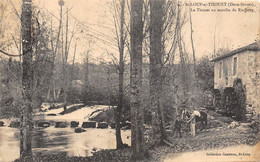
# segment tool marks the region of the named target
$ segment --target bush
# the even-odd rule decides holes
[[[233,86],[234,88],[234,93],[235,99],[234,97],[235,104],[234,108],[233,106],[235,117],[237,120],[245,120],[246,106],[246,92],[241,79],[236,79],[234,82]]]

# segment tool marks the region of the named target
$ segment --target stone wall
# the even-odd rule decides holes
[[[260,75],[259,77],[260,71],[260,53],[259,51],[257,52],[250,52],[248,56],[248,81],[246,85],[247,95],[247,110],[254,114],[258,114],[260,113],[259,108],[260,110],[260,102],[259,98],[260,92]]]
[[[214,89],[224,90],[227,87],[233,87],[234,79],[238,78],[242,79],[242,82],[246,90],[247,104],[247,115],[249,118],[251,113],[254,117],[255,116],[260,113],[260,100],[258,99],[260,94],[260,52],[258,51],[244,51],[223,59],[215,62],[214,67]],[[233,64],[235,56],[237,59],[237,71],[235,75],[233,73]],[[219,73],[220,65],[222,64],[221,78],[219,78]]]

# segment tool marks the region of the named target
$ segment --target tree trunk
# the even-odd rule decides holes
[[[31,25],[32,14],[31,5],[32,1],[30,0],[23,0],[22,9],[22,19],[21,23],[22,31],[22,43],[23,57],[23,61],[22,65],[23,67],[22,86],[23,90],[22,88],[23,103],[21,109],[21,117],[20,138],[20,157],[31,156],[32,154],[31,142],[32,116],[32,98],[33,76],[32,55],[32,54]]]
[[[72,76],[70,82],[70,86],[71,84],[71,83],[74,79],[74,73],[75,59],[76,53],[77,45],[75,45],[73,58],[72,69]]]
[[[53,36],[52,25],[52,19],[51,22],[51,46],[53,51],[52,66],[52,76],[51,81],[52,79],[52,84],[50,84],[51,88],[52,90],[53,88],[53,101],[55,102],[58,97],[59,97],[57,93],[57,96],[55,92],[56,91],[54,78],[55,73],[54,75],[55,65],[55,60],[56,56],[59,43],[60,36],[61,32],[62,24],[62,8],[61,6],[60,15],[59,26],[57,38],[56,42],[55,49],[54,48],[53,38],[52,34]]]
[[[70,81],[68,77],[68,62],[67,64],[68,58],[68,51],[69,53],[68,47],[69,49],[68,42],[68,10],[67,8],[66,17],[66,21],[65,38],[65,42],[64,57],[65,57],[64,62],[64,72],[63,70],[64,76],[64,111],[66,114],[67,106],[68,87],[70,83],[69,83]],[[63,43],[62,44],[62,52],[63,50]],[[63,38],[62,37],[62,42],[63,42]],[[63,37],[63,34],[62,35]]]
[[[178,34],[178,44],[180,56],[181,72],[181,79],[183,86],[183,94],[184,98],[185,98],[189,97],[185,95],[188,93],[186,93],[188,89],[187,82],[187,70],[186,65],[185,58],[183,50],[181,40],[182,42],[181,34],[181,30]],[[188,99],[184,99],[184,102],[188,102],[186,100]]]
[[[164,118],[162,100],[161,102],[162,94],[162,65],[163,67],[162,58],[162,39],[163,17],[163,8],[164,0],[151,0],[150,3],[151,12],[150,37],[150,97],[151,101],[152,121],[153,139],[152,141],[156,143],[159,142],[163,143],[162,142],[166,139],[166,135],[164,123]]]
[[[193,57],[194,69],[194,74],[196,86],[197,86],[198,82],[197,75],[196,60],[195,54],[195,50],[193,36],[193,27],[192,23],[191,10],[189,10],[190,22],[190,28],[191,32],[190,36],[192,48]]]
[[[90,103],[89,94],[89,78],[88,80],[89,72],[89,52],[88,50],[86,54],[85,71],[84,76],[85,88],[86,92],[85,96],[86,100],[86,104],[89,104]]]
[[[187,92],[188,88],[187,77],[187,70],[186,65],[185,52],[183,47],[182,46],[182,30],[180,22],[181,18],[181,16],[179,13],[177,16],[177,24],[178,28],[177,35],[177,42],[179,50],[180,56],[181,72],[181,79],[183,87],[183,97],[184,99],[182,100],[182,104],[186,104],[187,107],[188,99]],[[177,5],[178,11],[180,10],[179,8],[180,4],[178,3]]]
[[[143,0],[131,0],[131,75],[130,73],[131,81],[131,126],[132,124],[131,133],[131,146],[133,150],[131,158],[132,161],[136,160],[143,159],[145,150],[144,149],[144,114],[143,109],[141,103],[141,99],[142,77],[142,52],[143,30],[142,12],[143,8]]]
[[[53,101],[55,102],[57,98],[55,85],[54,76],[52,76],[52,80],[53,88]]]
[[[122,0],[121,2],[121,6],[120,25],[120,41],[119,52],[120,54],[119,59],[120,57],[119,64],[119,89],[118,104],[115,113],[115,119],[116,137],[117,149],[122,148],[123,146],[123,144],[121,136],[120,123],[122,114],[123,100],[124,93],[123,90],[124,66],[124,62],[123,58],[124,54],[124,21],[125,17],[124,16],[125,0]]]

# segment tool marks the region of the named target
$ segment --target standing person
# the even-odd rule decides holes
[[[185,124],[185,131],[190,131],[190,123],[186,122],[190,119],[190,113],[187,109],[186,111],[186,108],[183,108],[182,113],[181,119],[184,121],[186,121]]]
[[[190,117],[190,119],[186,122],[190,122],[190,128],[192,136],[195,136],[196,134],[196,116],[199,117],[200,117],[200,112],[196,110],[194,111],[193,112]]]
[[[177,133],[180,139],[181,137],[182,139],[181,128],[182,122],[179,115],[177,115],[176,118],[176,120],[174,124],[174,131],[176,132],[177,130]]]

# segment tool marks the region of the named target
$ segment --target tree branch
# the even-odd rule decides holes
[[[21,55],[11,54],[4,51],[0,49],[0,53],[1,53],[8,56],[13,57],[19,57],[23,55]]]

